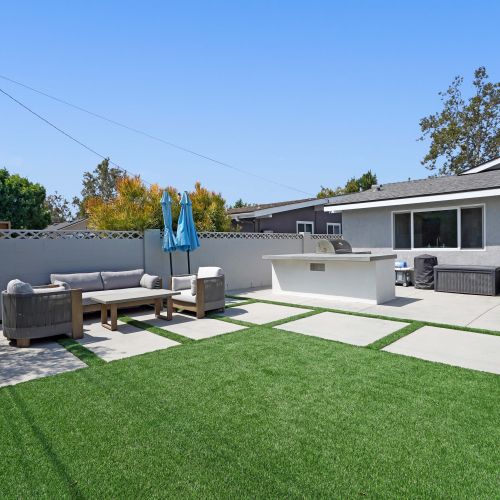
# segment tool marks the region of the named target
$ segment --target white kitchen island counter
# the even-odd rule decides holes
[[[272,288],[274,293],[281,293],[314,296],[321,298],[331,298],[347,300],[362,301],[373,304],[380,304],[395,298],[395,283],[394,264],[397,254],[387,253],[361,254],[308,253],[302,254],[264,255],[263,260],[270,260],[272,265]]]

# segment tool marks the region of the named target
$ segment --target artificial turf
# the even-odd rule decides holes
[[[85,369],[0,389],[0,498],[134,498],[185,497],[202,498],[351,497],[495,498],[500,490],[500,377],[282,331],[265,325],[110,363],[93,363]]]

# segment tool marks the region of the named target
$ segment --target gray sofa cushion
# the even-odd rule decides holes
[[[224,276],[224,273],[221,267],[199,267],[197,276],[199,277],[197,278],[211,278]]]
[[[88,291],[103,290],[103,283],[101,277],[101,273],[97,272],[90,273],[84,273],[62,274],[51,274],[50,278],[52,285],[57,281],[65,282],[69,285],[71,289],[82,289],[82,291]]]
[[[140,286],[144,288],[152,289],[156,288],[159,284],[160,278],[157,276],[146,274],[144,274],[141,279],[140,282]]]
[[[191,280],[194,276],[195,279],[197,277],[193,275],[187,275],[185,276],[173,276],[172,279],[172,290],[174,291],[189,290],[189,293],[191,293]]]
[[[62,287],[66,290],[72,289],[68,283],[62,281],[56,280],[52,283],[55,285],[61,286]]]
[[[35,288],[33,289],[33,293],[37,294],[56,293],[67,291],[67,289],[63,286],[58,286],[54,287],[43,287]]]
[[[29,283],[25,283],[18,279],[15,279],[8,282],[6,290],[8,294],[32,294],[34,291],[32,287]]]
[[[185,302],[191,304],[196,304],[196,296],[191,295],[191,289],[186,289],[188,290],[182,290],[180,294],[173,297],[175,301],[181,302]]]
[[[105,290],[139,287],[141,279],[144,274],[144,269],[137,269],[135,270],[124,271],[108,272],[101,272],[102,281]]]

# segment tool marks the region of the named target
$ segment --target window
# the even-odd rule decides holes
[[[414,239],[413,246],[416,248],[459,248],[458,241],[457,220],[458,216],[456,208],[452,210],[426,211],[413,213],[413,235]]]
[[[393,246],[394,250],[413,249],[484,249],[484,206],[471,207],[452,208],[429,210],[418,210],[393,214]]]
[[[394,214],[394,249],[411,249],[411,213],[410,212],[406,213],[398,213]]]
[[[469,208],[461,208],[461,248],[472,249],[480,249],[484,247],[483,234],[483,207],[473,207]]]
[[[314,223],[310,221],[297,221],[296,225],[297,229],[297,233],[307,233],[314,234]]]
[[[340,235],[342,234],[341,223],[327,223],[327,234],[334,235]]]

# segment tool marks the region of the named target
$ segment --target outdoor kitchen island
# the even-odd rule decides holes
[[[264,255],[262,259],[271,261],[272,267],[272,289],[274,293],[281,293],[312,296],[365,302],[373,304],[380,304],[395,298],[395,280],[394,267],[396,254],[388,253],[351,253],[345,254],[323,253],[306,253],[302,254]]]

